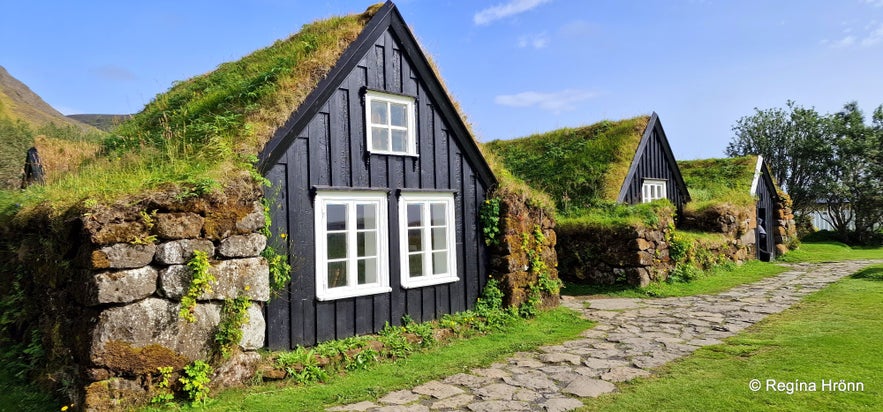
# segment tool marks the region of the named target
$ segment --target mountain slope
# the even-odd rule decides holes
[[[74,126],[85,132],[94,131],[93,127],[66,117],[48,104],[27,86],[11,75],[4,67],[0,66],[0,115],[5,115],[12,119],[21,119],[34,128],[54,122],[57,126]]]
[[[19,186],[26,153],[31,146],[38,148],[47,178],[53,178],[74,169],[85,159],[92,156],[98,149],[98,141],[102,136],[102,132],[91,126],[66,117],[53,108],[24,84],[9,74],[4,68],[0,65],[0,189],[11,189]]]

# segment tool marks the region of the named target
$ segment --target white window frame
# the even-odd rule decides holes
[[[355,192],[341,191],[317,191],[315,199],[315,243],[316,257],[315,261],[316,287],[316,296],[318,300],[323,301],[378,294],[390,292],[389,277],[388,209],[386,192],[364,191]],[[358,285],[356,246],[357,235],[355,210],[357,204],[371,204],[376,207],[377,243],[377,283]],[[347,209],[346,225],[347,243],[347,286],[329,288],[328,282],[327,205],[346,205]]]
[[[365,124],[367,143],[367,149],[370,153],[377,154],[412,156],[417,156],[416,131],[417,127],[416,120],[415,99],[411,97],[368,90],[365,93]],[[402,104],[406,106],[407,127],[404,127],[391,125],[391,119],[389,107],[389,103]],[[387,104],[387,115],[386,124],[372,122],[372,102],[383,102]],[[389,149],[377,148],[373,147],[373,133],[374,127],[383,128],[388,130],[388,135]],[[405,151],[396,151],[392,150],[392,130],[402,130],[406,131]]]
[[[453,193],[403,193],[399,196],[399,220],[401,268],[401,286],[406,289],[416,288],[459,281],[457,274],[456,219],[454,197]],[[444,203],[446,210],[446,226],[447,273],[439,274],[432,274],[432,256],[433,250],[430,243],[432,226],[429,220],[430,203]],[[408,228],[407,208],[408,204],[420,204],[424,222],[421,238],[422,247],[419,252],[422,256],[423,268],[424,275],[417,277],[410,277],[409,255],[414,253],[410,253],[408,249]]]
[[[667,181],[660,179],[644,179],[642,186],[642,203],[648,203],[657,200],[667,198]]]

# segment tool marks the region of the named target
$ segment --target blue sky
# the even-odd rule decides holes
[[[856,99],[867,114],[883,102],[883,0],[800,1],[708,0],[607,1],[571,0],[401,0],[396,2],[406,21],[439,66],[445,81],[483,141],[518,137],[568,126],[658,112],[676,156],[682,159],[722,156],[736,120],[753,112],[753,108],[783,107],[788,99],[823,112],[835,112],[845,103]],[[327,0],[171,1],[159,0],[147,2],[103,1],[72,2],[0,0],[4,11],[0,21],[0,64],[63,113],[133,113],[176,81],[200,74],[296,32],[304,24],[323,17],[364,11],[369,2]]]

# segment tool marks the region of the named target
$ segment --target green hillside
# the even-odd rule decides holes
[[[626,176],[640,140],[649,121],[649,116],[641,116],[617,121],[603,121],[584,127],[561,129],[511,140],[495,140],[485,144],[486,151],[493,153],[512,174],[534,187],[548,194],[555,200],[558,211],[565,215],[579,214],[584,210],[602,203],[615,201]]]

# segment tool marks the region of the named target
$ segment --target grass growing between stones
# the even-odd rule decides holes
[[[784,272],[787,268],[770,263],[751,261],[740,266],[730,265],[725,265],[703,272],[699,277],[688,282],[667,282],[653,283],[644,288],[638,288],[626,285],[603,286],[566,283],[561,294],[576,296],[591,295],[600,295],[614,297],[636,298],[689,296],[693,295],[718,293],[740,285],[754,282]]]
[[[553,344],[576,338],[583,331],[590,327],[591,323],[581,318],[573,311],[563,308],[557,308],[540,314],[534,319],[519,321],[502,331],[478,337],[454,341],[444,346],[435,347],[394,362],[378,364],[370,368],[332,377],[326,383],[303,386],[288,382],[262,384],[242,389],[234,389],[217,394],[200,410],[213,411],[261,411],[278,410],[307,411],[322,410],[329,405],[350,403],[375,399],[395,390],[412,387],[424,382],[485,366],[505,358],[518,351],[527,351],[543,345]]]
[[[771,316],[722,344],[699,349],[691,356],[661,368],[657,377],[620,385],[621,392],[588,401],[584,410],[622,411],[653,410],[664,411],[707,410],[883,410],[883,364],[880,360],[880,343],[883,339],[883,264],[867,268],[824,289],[784,312]],[[823,382],[842,380],[846,382],[862,382],[864,391],[840,392],[822,388]],[[784,384],[784,391],[774,391],[766,386],[768,378]],[[755,392],[748,389],[751,379],[761,380],[761,389]],[[805,389],[810,382],[815,384],[815,391],[797,391],[802,382]],[[788,385],[796,388],[788,395]]]

